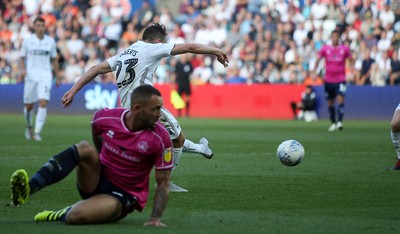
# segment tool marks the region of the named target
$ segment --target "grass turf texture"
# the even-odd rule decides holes
[[[75,187],[75,173],[56,185],[50,186],[30,197],[29,204],[16,208],[6,207],[10,200],[9,178],[14,170],[24,167],[31,176],[54,154],[83,139],[91,141],[89,126],[91,116],[59,116],[49,115],[42,136],[42,143],[24,140],[24,121],[22,115],[0,115],[1,130],[0,139],[0,186],[1,192],[0,233],[271,233],[400,233],[400,227],[400,171],[385,171],[395,164],[396,158],[389,134],[389,122],[367,121],[345,121],[344,130],[339,132],[327,132],[329,124],[326,120],[313,123],[298,121],[187,119],[179,119],[187,138],[197,141],[202,135],[208,138],[216,155],[211,161],[200,156],[185,153],[172,179],[179,185],[189,189],[189,193],[172,193],[163,220],[169,227],[165,229],[143,226],[151,213],[154,178],[152,173],[151,193],[148,204],[142,213],[135,212],[116,224],[75,226],[68,226],[61,223],[34,223],[33,216],[43,210],[61,209],[80,199]],[[295,139],[301,142],[305,148],[305,158],[301,164],[292,168],[281,165],[276,155],[276,147],[285,139]]]

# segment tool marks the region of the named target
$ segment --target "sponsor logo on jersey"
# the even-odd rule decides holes
[[[50,52],[49,51],[41,50],[33,50],[31,53],[31,54],[36,55],[41,55],[46,56],[50,54]]]
[[[113,130],[108,130],[107,134],[106,135],[111,138],[113,138],[115,133],[114,132]]]
[[[166,162],[170,162],[172,159],[172,149],[170,148],[166,148],[168,149],[165,149],[163,154],[164,156],[164,161]]]

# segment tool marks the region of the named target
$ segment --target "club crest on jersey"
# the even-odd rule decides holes
[[[168,149],[165,149],[163,153],[164,157],[164,161],[166,162],[170,162],[172,159],[172,152],[171,148],[166,148]]]
[[[143,152],[147,152],[147,151],[149,148],[148,143],[144,141],[140,142],[139,142],[137,146],[140,151]]]

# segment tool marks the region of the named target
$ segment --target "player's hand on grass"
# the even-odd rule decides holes
[[[163,227],[167,227],[167,225],[163,223],[158,219],[150,219],[149,221],[144,224],[144,226],[150,226]]]

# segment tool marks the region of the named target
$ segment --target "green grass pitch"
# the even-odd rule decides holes
[[[195,142],[204,135],[208,138],[216,155],[210,161],[199,155],[184,154],[173,177],[174,182],[188,189],[189,193],[172,193],[163,220],[169,228],[142,227],[150,216],[153,192],[143,213],[135,212],[116,224],[75,226],[68,226],[61,223],[34,223],[33,218],[36,213],[46,209],[61,209],[80,199],[75,186],[75,172],[59,183],[46,188],[29,198],[29,204],[16,208],[6,207],[10,200],[9,177],[15,169],[24,168],[31,175],[45,163],[50,156],[83,139],[91,141],[89,126],[91,116],[61,116],[49,115],[42,136],[42,143],[24,140],[24,121],[22,115],[4,115],[0,116],[1,129],[0,138],[0,233],[159,233],[380,233],[400,233],[400,171],[385,171],[395,164],[396,158],[390,137],[390,121],[345,121],[343,132],[327,132],[329,124],[325,119],[314,123],[298,121],[205,119],[180,119],[184,134]],[[276,147],[285,139],[295,139],[301,142],[305,148],[305,157],[301,164],[295,167],[284,167],[276,157]],[[154,191],[154,176],[150,188]]]

